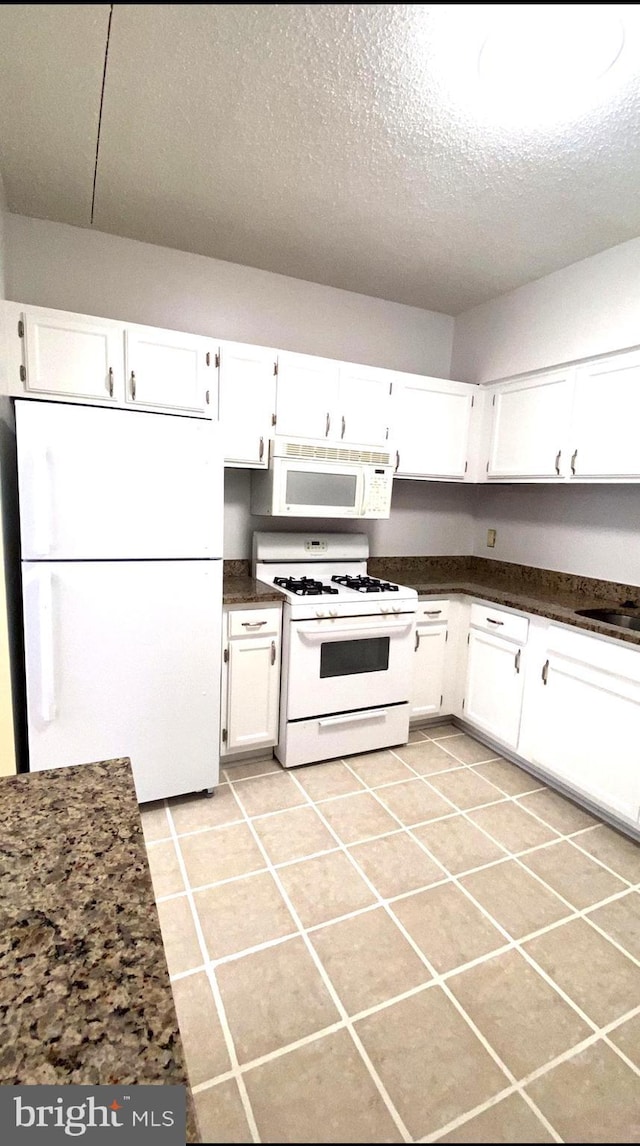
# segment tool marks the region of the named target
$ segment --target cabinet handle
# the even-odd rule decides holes
[[[578,451],[578,449],[576,449],[573,454],[571,460],[571,472],[575,477],[576,471],[576,462]]]
[[[397,472],[399,468],[400,460],[400,455],[398,450],[396,450],[396,460],[395,471],[393,472]]]
[[[243,627],[260,627],[267,623],[266,619],[253,622],[243,622],[241,623]]]
[[[542,670],[541,677],[544,685],[546,686],[548,682],[549,659],[547,659],[544,664]]]
[[[558,476],[560,475],[560,465],[561,455],[562,451],[560,449],[557,453],[555,461],[555,469]]]
[[[416,630],[415,641],[414,651],[417,651],[419,647],[420,641],[420,634],[418,630]]]
[[[441,614],[442,610],[438,609],[439,610],[424,610],[424,615],[429,616],[437,616]]]
[[[271,641],[271,665],[274,666],[276,659],[276,646],[275,641]]]
[[[108,386],[109,396],[113,398],[114,390],[114,381],[113,368],[109,366],[108,375]]]
[[[519,649],[515,656],[515,669],[517,674],[521,673],[520,672],[521,650]]]
[[[499,621],[487,616],[486,618],[487,622],[498,626],[502,626],[504,625],[504,621]]]
[[[327,412],[326,417],[326,421],[325,436],[328,437],[330,429],[330,412]]]
[[[341,421],[341,438],[344,439],[346,427],[346,423],[344,415],[343,414]]]
[[[206,389],[205,396],[205,404],[208,405],[210,404],[210,391]]]
[[[133,401],[136,397],[136,380],[135,373],[132,369],[130,379],[131,397]]]
[[[260,437],[259,452],[259,460],[262,461],[264,454],[264,437],[262,436]]]

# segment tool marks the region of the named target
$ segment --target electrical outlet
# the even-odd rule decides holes
[[[495,547],[496,543],[497,533],[496,529],[487,529],[487,547]]]

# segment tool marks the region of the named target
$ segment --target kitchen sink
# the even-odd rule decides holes
[[[576,610],[577,615],[590,618],[596,620],[623,628],[640,631],[640,614],[634,615],[609,609],[602,609],[594,608],[588,609]]]

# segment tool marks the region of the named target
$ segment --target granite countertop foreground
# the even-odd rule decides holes
[[[0,778],[0,1084],[177,1084],[187,1086],[187,1141],[198,1141],[179,1032],[129,761],[121,759]]]

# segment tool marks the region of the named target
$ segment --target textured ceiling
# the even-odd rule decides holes
[[[109,5],[5,5],[0,8],[0,166],[11,211],[88,226],[96,229],[453,314],[640,233],[640,73],[628,68],[606,102],[601,91],[581,117],[554,127],[517,129],[479,112],[475,95],[461,96],[453,82],[467,60],[471,75],[482,38],[481,5],[114,5],[111,19],[94,200],[94,171],[109,12]],[[639,43],[631,41],[625,56],[640,61]]]

